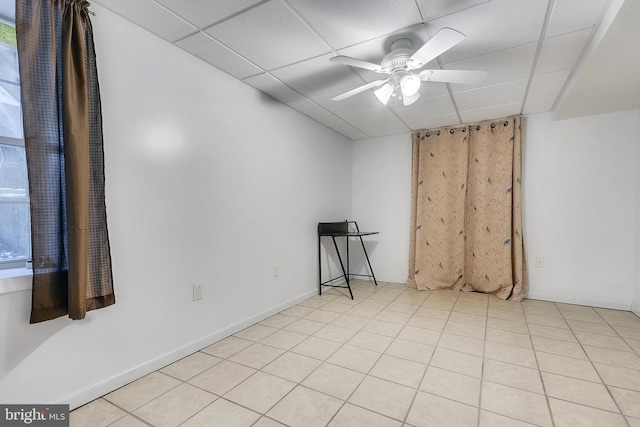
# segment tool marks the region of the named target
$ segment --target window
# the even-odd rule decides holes
[[[23,136],[17,50],[14,24],[10,20],[0,16],[0,269],[24,267],[31,256],[30,237],[30,221],[28,183],[24,140]]]

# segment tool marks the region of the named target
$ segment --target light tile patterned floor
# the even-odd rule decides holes
[[[421,426],[515,426],[595,427],[640,426],[640,318],[629,312],[531,300],[521,303],[507,302],[482,294],[447,291],[419,292],[397,284],[354,281],[355,302],[335,290],[328,290],[160,370],[127,385],[72,412],[71,427],[182,426],[264,427]]]

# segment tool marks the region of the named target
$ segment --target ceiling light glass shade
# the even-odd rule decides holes
[[[414,102],[418,100],[420,96],[420,92],[416,92],[414,95],[410,96],[403,95],[403,105],[406,106],[413,104]]]
[[[419,91],[421,83],[420,77],[413,74],[409,74],[402,77],[400,81],[400,85],[403,96],[408,97],[415,95]]]
[[[374,91],[374,94],[379,101],[384,105],[387,105],[388,102],[393,93],[394,93],[395,89],[394,85],[389,82],[382,86],[378,89]]]

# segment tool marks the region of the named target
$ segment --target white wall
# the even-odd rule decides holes
[[[408,263],[411,203],[411,134],[393,136],[354,141],[353,146],[352,208],[353,216],[362,231],[380,231],[379,235],[364,238],[376,279],[383,281],[406,283],[408,271]],[[362,253],[360,242],[352,240],[353,265],[360,266],[360,274],[368,274],[368,269],[364,269]]]
[[[88,314],[85,321],[72,322],[65,318],[28,326],[30,295],[27,290],[0,295],[0,403],[69,403],[74,407],[190,353],[317,292],[317,221],[351,217],[351,141],[140,29],[95,4],[96,15],[93,19],[103,106],[106,166],[106,194],[117,304]],[[204,300],[192,303],[192,284],[204,284]],[[272,278],[272,264],[279,264],[279,277]]]
[[[636,172],[640,166],[638,154],[638,110],[553,122],[550,113],[528,116],[525,125],[523,195],[525,243],[530,285],[529,297],[534,298],[629,310],[633,296],[634,264],[634,248],[640,248],[640,234],[634,234],[636,218],[640,223],[640,209],[636,209]],[[374,249],[374,270],[390,281],[406,281],[409,235],[410,193],[403,186],[409,184],[411,164],[410,134],[353,142],[353,216],[369,228],[383,230]],[[636,273],[636,301],[640,303],[640,268]],[[535,268],[535,256],[545,257],[545,268]],[[640,266],[640,253],[636,253],[636,264]]]
[[[634,293],[632,306],[632,310],[636,315],[640,316],[640,109],[636,109],[636,118],[637,128],[636,135],[637,159],[636,190],[636,209],[635,214],[636,218],[635,227],[635,255],[634,259],[635,263],[634,280]]]
[[[629,310],[633,292],[634,264],[635,194],[637,163],[637,111],[628,111],[553,122],[551,114],[534,115],[527,118],[524,151],[523,193],[524,233],[530,282],[529,297],[534,298],[623,309]],[[545,257],[545,268],[535,268],[535,256]]]

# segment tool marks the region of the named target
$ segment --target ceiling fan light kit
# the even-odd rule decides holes
[[[374,91],[374,94],[379,101],[384,105],[387,105],[388,102],[391,97],[394,93],[395,92],[395,88],[391,83],[387,83],[378,89]]]
[[[389,74],[388,78],[368,83],[332,98],[335,101],[339,101],[370,89],[374,89],[374,95],[383,105],[387,105],[392,97],[401,98],[404,106],[412,105],[420,96],[421,81],[469,84],[476,84],[482,81],[486,76],[486,71],[429,69],[417,73],[415,72],[434,59],[459,43],[465,38],[464,34],[450,28],[443,28],[439,32],[416,51],[411,50],[411,40],[403,38],[394,41],[391,45],[391,52],[383,58],[380,65],[342,55],[331,58],[331,61],[354,67],[362,68],[382,74]]]
[[[400,81],[400,85],[403,96],[412,96],[416,94],[419,90],[421,85],[421,78],[414,74],[407,74],[402,77]]]

